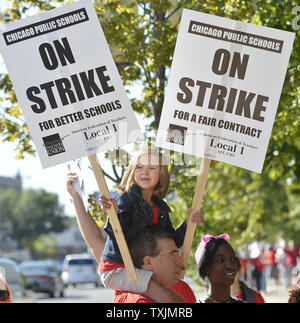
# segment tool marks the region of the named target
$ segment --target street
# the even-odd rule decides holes
[[[13,303],[111,303],[112,301],[114,292],[112,290],[106,289],[102,287],[95,288],[93,284],[84,284],[73,287],[71,286],[65,289],[65,296],[61,298],[50,298],[47,294],[35,293],[29,291],[27,297],[21,298],[15,298]],[[288,292],[281,287],[276,291],[271,292],[273,293],[262,293],[266,303],[287,303],[288,297]],[[203,296],[203,293],[197,293],[197,288],[194,288],[197,300]]]
[[[23,298],[15,298],[13,303],[111,303],[113,298],[114,291],[101,287],[95,288],[93,284],[85,284],[81,285],[77,285],[75,288],[71,286],[65,289],[65,296],[61,298],[50,298],[47,294],[28,292],[28,296]]]

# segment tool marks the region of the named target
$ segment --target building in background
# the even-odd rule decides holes
[[[4,189],[13,188],[16,192],[20,193],[22,190],[22,178],[19,172],[20,171],[18,171],[15,177],[10,177],[0,176],[0,188]]]

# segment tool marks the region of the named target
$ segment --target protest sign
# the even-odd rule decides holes
[[[200,208],[211,160],[219,161],[261,173],[266,152],[281,93],[294,38],[294,33],[227,19],[190,10],[184,9],[182,16],[168,83],[155,146],[201,157],[203,158],[193,201],[192,213]],[[183,247],[184,262],[187,266],[188,257],[195,229],[195,224],[189,223]]]
[[[160,147],[227,163],[260,173],[262,168],[285,76],[294,37],[294,33],[227,19],[190,10],[184,9],[182,17],[160,122],[156,145]]]
[[[79,158],[118,147],[142,138],[142,134],[114,62],[94,8],[92,2],[88,0],[84,0],[1,26],[0,49],[9,73],[17,97],[34,142],[43,167],[48,167]]]
[[[28,125],[40,159],[44,168],[83,157],[88,155],[101,193],[110,198],[105,179],[96,155],[97,152],[116,148],[143,138],[142,134],[114,62],[91,0],[83,0],[2,26],[1,25],[0,50],[11,79],[17,97],[26,121]],[[111,208],[108,212],[119,248],[130,279],[137,279],[136,274],[124,236],[115,210]]]

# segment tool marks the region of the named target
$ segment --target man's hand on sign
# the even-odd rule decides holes
[[[116,200],[112,198],[108,199],[103,195],[100,195],[99,200],[99,201],[101,205],[102,210],[105,212],[107,212],[107,210],[111,208],[112,205],[112,203],[115,209],[117,213],[118,211],[118,206]]]
[[[202,221],[202,215],[203,215],[201,210],[196,211],[195,213],[191,214],[192,213],[192,209],[189,209],[187,215],[187,223],[191,220],[192,223],[200,224]]]

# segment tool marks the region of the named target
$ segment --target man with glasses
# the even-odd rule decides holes
[[[130,250],[133,262],[136,267],[145,270],[153,271],[152,279],[153,279],[164,288],[172,292],[176,292],[182,296],[185,302],[195,302],[196,300],[195,296],[190,287],[184,282],[179,279],[179,275],[183,269],[183,262],[180,252],[175,243],[172,234],[164,231],[153,228],[150,228],[140,233],[132,243]],[[124,292],[116,291],[113,302],[116,303],[153,303],[155,301],[143,295],[128,292]]]

